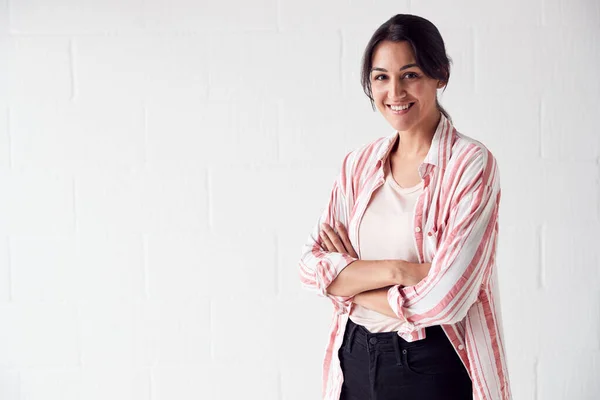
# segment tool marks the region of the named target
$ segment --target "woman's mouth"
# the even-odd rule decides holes
[[[414,104],[414,102],[408,104],[408,108],[404,108],[407,106],[393,106],[393,107],[387,103],[386,106],[390,111],[392,113],[396,115],[403,115],[409,112],[409,111],[412,107]]]

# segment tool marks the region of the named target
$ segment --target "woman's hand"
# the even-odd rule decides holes
[[[331,226],[325,223],[322,224],[320,234],[324,246],[327,251],[347,254],[355,258],[359,258],[349,239],[346,229],[340,222],[336,221],[337,234]]]

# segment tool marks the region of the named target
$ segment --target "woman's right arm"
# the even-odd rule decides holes
[[[349,170],[353,155],[352,151],[344,157],[340,173],[334,183],[326,206],[313,228],[307,240],[303,246],[299,264],[299,274],[302,287],[316,293],[321,296],[330,298],[336,310],[341,313],[350,306],[352,298],[347,296],[331,294],[327,290],[330,285],[347,266],[359,259],[347,254],[327,251],[320,235],[321,224],[326,223],[333,227],[337,220],[347,227],[349,220],[349,207],[345,193],[347,189],[346,182],[349,182],[350,174]]]
[[[357,260],[348,265],[337,277],[327,289],[328,293],[340,296],[354,296],[359,293],[392,285],[412,286],[416,284],[427,276],[432,263],[426,263],[422,264],[409,262],[402,260]]]

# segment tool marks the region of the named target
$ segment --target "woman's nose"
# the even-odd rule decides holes
[[[406,93],[403,85],[401,81],[397,81],[399,82],[392,82],[391,86],[389,90],[390,93],[390,97],[395,98],[400,98],[404,97]]]

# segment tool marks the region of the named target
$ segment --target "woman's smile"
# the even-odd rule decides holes
[[[410,103],[408,103],[408,107],[405,106],[407,105],[394,105],[386,104],[388,111],[395,115],[404,115],[408,113],[414,104],[414,102]]]

